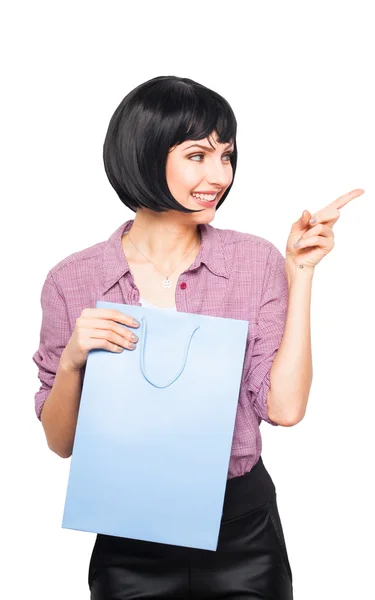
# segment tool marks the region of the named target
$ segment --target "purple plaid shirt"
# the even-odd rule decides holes
[[[270,370],[284,332],[288,302],[288,290],[284,257],[272,243],[258,236],[204,224],[199,226],[201,231],[201,246],[193,264],[179,277],[175,296],[177,311],[250,321],[228,474],[228,478],[244,475],[255,465],[262,451],[262,441],[259,427],[262,419],[275,426],[267,415],[267,396],[270,386]],[[97,300],[140,306],[139,294],[122,248],[121,236],[132,227],[133,219],[123,224],[105,241],[70,255],[53,267],[48,273],[41,292],[42,318],[39,347],[32,358],[39,370],[40,389],[35,395],[35,409],[39,420],[42,407],[53,385],[61,354],[68,342],[75,326],[75,322],[84,308],[95,308]]]

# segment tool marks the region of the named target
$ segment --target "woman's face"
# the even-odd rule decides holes
[[[180,214],[189,217],[198,218],[199,222],[211,221],[214,217],[217,203],[230,185],[233,178],[233,170],[230,160],[230,154],[234,148],[234,144],[216,144],[217,137],[215,132],[211,142],[214,148],[209,144],[208,139],[198,140],[188,140],[170,150],[166,166],[166,178],[171,194],[182,205],[190,209],[201,210],[201,213],[190,214],[182,213]],[[198,192],[209,192],[216,195],[213,201],[206,197],[195,197],[191,195]]]

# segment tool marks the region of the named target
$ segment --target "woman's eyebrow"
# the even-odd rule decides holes
[[[198,144],[194,144],[190,146],[185,148],[185,150],[186,150],[193,147],[198,147],[206,150],[210,152],[214,152],[216,150],[210,146],[207,146]],[[230,143],[227,143],[226,146],[231,146],[234,144]]]

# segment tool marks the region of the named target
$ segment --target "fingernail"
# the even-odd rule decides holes
[[[296,248],[300,246],[299,242],[298,241],[297,243],[293,245],[295,249]]]
[[[137,342],[139,338],[134,334],[132,334],[131,337],[132,340],[136,342]]]
[[[140,324],[137,320],[133,318],[133,325],[137,327],[141,325]]]
[[[314,217],[313,217],[308,221],[312,224],[314,224],[316,222],[316,218]]]

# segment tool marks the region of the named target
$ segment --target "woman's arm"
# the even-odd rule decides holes
[[[51,450],[63,458],[69,458],[72,452],[77,421],[82,387],[82,378],[81,371],[77,370],[71,369],[65,359],[64,350],[60,359],[53,386],[43,406],[40,418],[44,429],[48,445]]]
[[[309,211],[304,210],[300,219],[293,224],[287,242],[285,266],[289,291],[289,300],[285,330],[270,372],[270,387],[267,403],[269,413],[282,425],[294,425],[304,418],[312,379],[312,368],[310,326],[310,307],[312,282],[315,266],[334,248],[334,239],[333,226],[340,217],[340,209],[365,191],[359,188],[345,194],[312,215]]]
[[[284,426],[295,425],[304,418],[312,380],[312,360],[310,322],[310,311],[312,284],[314,269],[297,269],[294,263],[286,260],[285,264],[289,293],[288,307],[285,328],[282,340],[273,362],[270,373],[270,388],[267,399],[269,417],[275,422]]]
[[[35,405],[36,413],[43,426],[49,448],[61,457],[69,457],[72,451],[83,380],[82,374],[78,369],[73,370],[67,363],[65,349],[71,336],[72,329],[64,296],[51,271],[49,271],[42,288],[41,297],[42,319],[39,348],[32,357],[38,367],[41,386],[35,396]]]

